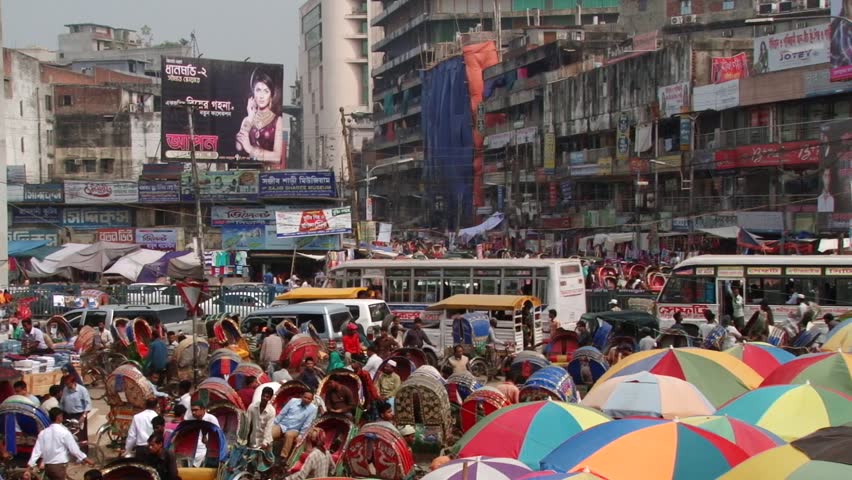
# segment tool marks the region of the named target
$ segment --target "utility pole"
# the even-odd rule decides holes
[[[502,62],[502,18],[501,5],[498,0],[492,0],[492,6],[494,18],[494,29],[496,36],[496,42],[498,61]]]
[[[194,140],[195,139],[194,120],[193,118],[194,110],[191,106],[187,106],[188,120],[190,140],[190,151],[191,171],[195,201],[196,213],[196,251],[198,258],[202,275],[201,281],[203,282],[205,273],[205,267],[203,245],[204,232],[203,231],[203,219],[201,201],[201,191],[199,182],[198,169]],[[193,339],[193,379],[196,386],[198,382],[198,359],[197,342],[198,334],[197,330],[198,318],[198,305],[193,311],[192,325]]]
[[[348,172],[348,181],[350,189],[351,201],[352,205],[353,229],[356,246],[356,252],[360,247],[360,240],[359,225],[360,221],[359,202],[357,188],[357,182],[355,177],[352,156],[352,152],[351,141],[349,135],[349,129],[346,123],[346,115],[343,107],[339,108],[342,133],[344,141]]]

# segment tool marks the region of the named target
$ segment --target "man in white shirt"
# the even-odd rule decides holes
[[[723,351],[734,347],[738,342],[742,340],[742,336],[739,331],[735,326],[731,324],[731,317],[725,314],[722,318],[722,325],[726,328],[726,333],[723,344],[722,349]]]
[[[31,473],[32,468],[37,465],[45,470],[45,478],[49,480],[65,480],[67,468],[71,455],[77,460],[91,466],[95,465],[80,449],[74,437],[68,429],[63,426],[63,412],[58,408],[52,408],[49,414],[52,424],[39,433],[26,469]]]
[[[24,319],[21,323],[24,332],[23,341],[22,343],[26,344],[28,348],[32,353],[45,352],[51,349],[53,345],[51,340],[47,337],[44,334],[40,329],[33,327],[31,319]]]
[[[272,429],[276,415],[275,410],[271,402],[274,392],[272,388],[268,387],[264,387],[261,393],[260,400],[251,404],[248,410],[249,422],[249,448],[255,448],[266,449],[273,443],[272,434]]]
[[[139,413],[133,416],[131,425],[127,437],[124,451],[126,456],[134,456],[138,458],[145,458],[147,451],[147,443],[148,439],[153,432],[152,420],[159,415],[156,409],[158,402],[156,398],[150,398],[145,402],[146,409]]]
[[[102,320],[98,325],[98,334],[97,336],[100,343],[100,348],[104,349],[111,348],[114,340],[110,331],[105,325],[105,324]]]
[[[42,402],[40,407],[45,413],[49,413],[49,411],[53,408],[59,407],[59,398],[61,397],[62,389],[61,385],[52,385],[49,389],[49,393],[47,398]]]
[[[383,359],[378,355],[376,351],[376,347],[372,344],[368,345],[366,350],[368,357],[363,369],[368,372],[371,378],[374,378],[383,361]]]
[[[178,389],[179,397],[178,404],[184,406],[186,413],[184,419],[189,421],[191,418],[191,396],[190,392],[192,387],[192,382],[188,380],[183,380],[178,384]]]
[[[744,329],[745,321],[744,299],[738,286],[731,286],[728,283],[728,292],[731,296],[733,321],[737,329]]]
[[[213,424],[217,427],[220,427],[218,420],[214,415],[207,413],[206,407],[204,403],[196,400],[191,407],[191,411],[192,419],[195,420],[205,421]],[[193,467],[203,467],[206,459],[207,453],[206,441],[203,435],[199,435],[198,443],[193,461]]]

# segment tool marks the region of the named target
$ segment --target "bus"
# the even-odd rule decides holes
[[[822,314],[831,313],[836,316],[852,310],[852,256],[782,255],[702,255],[682,261],[673,270],[658,298],[656,307],[661,329],[673,325],[673,314],[681,311],[685,323],[701,324],[705,322],[703,311],[710,310],[720,318],[724,314],[732,314],[729,286],[739,286],[745,301],[745,318],[747,322],[763,301],[767,301],[772,309],[775,319],[783,318],[798,308],[788,302],[793,294],[803,294],[809,302],[815,302],[820,308]]]
[[[366,287],[379,292],[394,313],[405,323],[419,316],[425,321],[437,321],[437,312],[425,312],[426,307],[458,294],[532,295],[539,298],[547,309],[555,309],[558,313],[557,317],[565,328],[575,323],[586,310],[585,283],[581,261],[574,259],[512,259],[380,260],[371,259],[348,261],[331,270],[329,274],[330,285],[336,287]]]

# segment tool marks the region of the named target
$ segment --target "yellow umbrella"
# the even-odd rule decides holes
[[[827,338],[821,349],[825,351],[839,351],[852,353],[852,318],[846,320],[836,327],[829,333]]]

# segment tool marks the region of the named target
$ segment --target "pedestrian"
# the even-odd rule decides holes
[[[178,386],[178,395],[179,393],[178,405],[183,406],[186,415],[186,419],[190,419],[189,418],[191,407],[191,396],[192,382],[189,380],[181,380]]]
[[[652,332],[650,328],[646,327],[641,327],[640,332],[641,338],[639,342],[639,351],[646,351],[656,349],[657,345],[656,339],[652,336]]]
[[[272,435],[274,440],[283,439],[283,445],[280,453],[281,459],[288,459],[298,436],[305,434],[317,416],[317,408],[314,402],[314,393],[306,390],[300,398],[293,398],[286,403],[274,420],[274,424],[272,428]]]
[[[334,380],[329,380],[324,389],[323,395],[328,411],[335,413],[352,415],[357,405],[355,397],[353,393],[349,388]]]
[[[699,332],[702,340],[707,340],[710,336],[713,331],[718,325],[715,319],[715,315],[710,309],[706,309],[703,311],[703,315],[706,321],[705,323],[699,326]]]
[[[30,400],[34,405],[39,406],[41,403],[39,399],[34,395],[29,394],[28,389],[26,382],[20,380],[15,382],[13,386],[14,394],[20,396],[24,397]]]
[[[774,319],[771,307],[766,300],[762,300],[757,311],[751,317],[747,323],[742,333],[749,341],[758,342],[764,342],[768,339],[769,331],[769,326],[774,325]]]
[[[83,386],[77,384],[75,375],[65,375],[63,382],[65,386],[60,397],[59,407],[63,412],[65,418],[72,420],[76,420],[80,423],[81,429],[78,434],[78,438],[88,439],[87,416],[92,407],[92,403],[90,395],[87,389]]]
[[[435,347],[422,327],[422,320],[418,316],[414,321],[414,327],[406,333],[405,339],[402,346],[422,349],[425,344]]]
[[[96,346],[97,349],[106,349],[111,348],[114,341],[110,330],[106,328],[104,320],[98,323],[98,331],[94,338],[97,343]]]
[[[389,335],[389,329],[384,325],[380,327],[380,333],[378,338],[374,342],[376,352],[382,359],[388,359],[393,351],[399,348],[399,343],[394,338]]]
[[[179,479],[177,464],[176,458],[174,454],[164,447],[165,439],[163,432],[155,432],[150,436],[144,457],[141,457],[146,464],[154,468],[158,473],[160,479]]]
[[[506,378],[504,381],[496,385],[497,391],[498,389],[511,404],[515,404],[519,402],[519,389],[515,383],[510,378]]]
[[[168,354],[170,359],[174,362],[174,353],[179,343],[177,340],[176,332],[172,331],[168,331],[167,334],[167,341],[166,341],[168,349]]]
[[[305,384],[310,390],[315,391],[319,388],[320,379],[315,368],[315,362],[313,358],[309,357],[304,360],[302,370],[299,374],[296,379]]]
[[[164,438],[168,440],[182,421],[185,420],[189,412],[186,407],[182,404],[178,404],[173,408],[172,414],[171,421],[165,424],[164,433]]]
[[[168,365],[169,356],[168,347],[162,339],[158,330],[153,330],[151,336],[152,340],[148,345],[148,353],[146,357],[146,360],[148,364],[148,371],[149,375],[155,372],[160,374],[165,373]]]
[[[673,317],[674,323],[670,328],[670,330],[678,330],[686,332],[685,328],[682,323],[683,321],[683,314],[679,311],[674,313]]]
[[[739,342],[742,340],[742,336],[738,329],[732,323],[731,317],[725,314],[722,318],[722,326],[725,327],[726,333],[722,347],[722,351],[732,348]]]
[[[59,407],[59,399],[61,398],[62,390],[62,385],[52,385],[49,389],[47,397],[41,404],[40,408],[47,414],[52,408]]]
[[[365,401],[365,411],[368,421],[374,421],[377,416],[376,404],[380,399],[380,395],[376,385],[373,381],[373,376],[364,366],[367,361],[362,355],[353,358],[352,369],[359,378],[361,382],[361,386],[363,397]]]
[[[447,359],[448,364],[453,368],[453,373],[458,374],[468,372],[468,366],[470,359],[464,354],[464,350],[463,346],[459,345],[455,345],[453,349],[453,355]]]
[[[156,398],[148,398],[145,403],[145,410],[134,415],[127,435],[124,451],[124,455],[128,456],[134,456],[141,459],[145,457],[147,450],[148,439],[153,432],[153,419],[159,416],[157,409],[158,402]]]
[[[206,406],[202,401],[197,401],[192,404],[191,415],[194,420],[204,421],[220,427],[218,420],[215,416],[207,412]],[[209,440],[206,435],[199,433],[198,442],[192,464],[196,468],[204,466],[207,459],[207,447],[206,445]]]
[[[80,449],[75,438],[63,424],[64,419],[63,412],[58,408],[52,408],[48,414],[52,424],[39,433],[27,466],[27,472],[32,474],[32,468],[37,465],[44,470],[46,479],[51,480],[66,480],[67,466],[71,457],[90,466],[95,466]]]
[[[622,310],[619,306],[619,303],[617,299],[611,299],[609,302],[609,310],[613,312],[618,312]]]
[[[349,322],[346,327],[346,331],[343,336],[342,340],[345,360],[347,364],[351,364],[353,355],[360,355],[363,351],[357,326],[354,322]]]
[[[578,346],[582,347],[591,344],[591,335],[588,329],[585,321],[579,320],[575,326],[575,331],[578,337]]]
[[[242,388],[237,392],[243,403],[244,408],[248,408],[253,402],[254,393],[259,385],[257,378],[254,376],[247,376],[245,380],[243,388]]]
[[[287,480],[303,480],[313,478],[325,477],[329,475],[332,461],[331,456],[328,452],[326,446],[326,436],[324,431],[318,428],[312,428],[305,436],[305,441],[304,460],[296,467],[297,471],[291,470]]]
[[[284,344],[282,337],[277,334],[273,329],[268,328],[263,331],[264,337],[261,346],[259,358],[259,365],[267,371],[275,371],[283,350]]]
[[[393,407],[395,403],[395,397],[401,386],[401,378],[396,372],[397,362],[393,359],[386,361],[382,369],[382,375],[378,382],[379,398]]]
[[[728,282],[728,292],[731,296],[732,314],[735,327],[739,330],[744,329],[745,323],[745,306],[744,299],[741,293],[741,290],[739,286],[732,286]]]
[[[548,312],[550,333],[550,336],[552,339],[559,329],[561,329],[561,324],[557,317],[557,310],[551,308]]]
[[[274,392],[272,388],[268,387],[264,387],[259,400],[251,404],[248,408],[248,415],[250,436],[248,440],[248,444],[249,448],[255,448],[265,450],[271,446],[273,441],[272,433],[275,417],[275,409],[271,402]]]
[[[377,353],[376,345],[371,344],[366,347],[367,358],[366,362],[363,368],[369,373],[371,378],[375,376],[382,364],[383,360],[381,356]]]
[[[347,367],[341,354],[337,349],[337,345],[335,341],[331,340],[328,343],[329,355],[329,359],[328,370],[329,372],[340,369]]]

